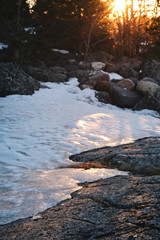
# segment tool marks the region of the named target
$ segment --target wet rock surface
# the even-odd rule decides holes
[[[153,175],[160,174],[160,137],[149,137],[151,138],[146,138],[140,139],[136,141],[133,143],[121,145],[114,147],[105,147],[84,152],[74,155],[70,156],[70,159],[77,162],[94,163],[99,163],[103,165],[104,166],[111,168],[116,168],[123,171],[129,171],[135,173],[149,175]]]
[[[55,207],[49,209],[41,213],[36,216],[13,222],[12,223],[0,226],[1,235],[0,239],[5,240],[9,240],[14,239],[19,240],[26,239],[24,240],[35,239],[33,240],[52,239],[84,240],[107,239],[120,239],[150,239],[154,240],[159,239],[160,233],[160,176],[145,177],[125,176],[117,176],[111,178],[105,179],[89,184],[85,184],[82,189],[73,193],[71,199],[62,202]]]

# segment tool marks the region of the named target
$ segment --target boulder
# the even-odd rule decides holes
[[[139,73],[132,68],[129,63],[125,63],[125,64],[120,65],[118,72],[119,74],[125,78],[131,78],[129,77],[139,78]]]
[[[67,72],[66,74],[68,77],[69,78],[77,77],[77,73],[79,70],[77,65],[73,64],[68,64],[70,65],[66,65],[65,68]]]
[[[155,83],[156,85],[157,83],[153,78],[147,77],[145,77],[141,79],[141,80]]]
[[[147,109],[157,111],[160,115],[160,91],[158,91],[155,96],[150,95],[146,95],[137,102],[133,109],[136,110],[140,110]]]
[[[105,63],[101,62],[92,62],[91,65],[92,69],[95,70],[104,70],[106,65]]]
[[[76,74],[76,78],[77,77],[79,82],[82,84],[84,84],[85,82],[85,85],[88,81],[89,75],[90,77],[91,71],[89,70],[79,69]]]
[[[120,81],[116,84],[120,87],[123,88],[124,88],[128,90],[133,91],[135,87],[135,85],[132,80],[128,79],[124,79]]]
[[[145,61],[142,68],[141,78],[148,77],[153,78],[159,85],[160,83],[160,62],[159,62],[155,60],[149,59]]]
[[[111,104],[112,104],[112,101],[110,96],[108,92],[103,91],[99,91],[95,93],[96,98],[101,102],[108,104],[108,103]]]
[[[95,87],[98,81],[99,82],[104,81],[108,81],[109,83],[110,79],[109,74],[105,72],[101,71],[98,71],[88,77],[88,79],[89,85],[93,86],[94,89]]]
[[[24,72],[23,70],[18,64],[14,63],[0,63],[0,97],[4,97],[8,95],[15,94],[28,95],[33,94],[35,90],[38,90],[41,86],[39,82]]]
[[[156,92],[160,90],[160,86],[157,84],[153,82],[149,81],[140,80],[137,85],[136,88],[137,91],[139,91],[144,95],[149,94],[153,96],[154,96]]]
[[[44,82],[63,82],[67,81],[68,77],[67,76],[67,72],[65,68],[63,67],[58,66],[50,67],[46,67],[44,66],[40,68],[41,67],[24,66],[24,70],[30,75],[39,81]]]
[[[133,108],[140,98],[142,96],[136,92],[127,90],[122,88],[118,86],[113,86],[111,96],[111,100],[112,98],[113,104],[114,104],[119,107],[126,108]]]
[[[113,84],[111,82],[107,81],[97,81],[94,89],[98,91],[104,91],[110,93],[111,93],[112,89],[111,91]]]
[[[113,147],[105,147],[91,150],[70,156],[70,158],[72,161],[84,163],[99,163],[108,168],[116,168],[123,171],[129,171],[133,173],[135,173],[147,175],[154,175],[159,174],[160,176],[160,137],[152,137],[148,138],[145,138],[137,140],[133,143],[125,144]]]
[[[132,80],[132,81],[135,85],[136,87],[138,83],[139,82],[137,78],[131,77],[130,80]]]

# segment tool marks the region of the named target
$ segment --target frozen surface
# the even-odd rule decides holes
[[[0,50],[5,49],[3,48],[8,48],[8,45],[0,42]]]
[[[149,136],[160,136],[160,120],[153,111],[144,110],[136,113],[129,110],[123,110],[111,105],[106,105],[98,102],[92,90],[86,89],[82,91],[77,87],[78,83],[76,79],[71,79],[67,84],[46,83],[50,89],[41,89],[32,96],[26,96],[14,95],[3,98],[0,98],[0,194],[0,223],[5,223],[23,217],[33,215],[45,209],[54,205],[59,201],[70,197],[70,193],[78,189],[77,183],[87,181],[92,181],[101,178],[113,176],[117,174],[127,174],[116,170],[96,169],[92,169],[88,170],[68,168],[64,169],[57,168],[62,165],[70,165],[71,161],[68,158],[69,155],[77,153],[97,147],[101,147],[107,145],[114,146],[119,144],[131,142],[136,139]]]
[[[114,79],[115,80],[122,80],[123,78],[123,77],[116,73],[109,73],[110,77],[110,81]]]
[[[53,51],[58,52],[64,54],[68,54],[70,52],[66,50],[53,49],[52,48]]]

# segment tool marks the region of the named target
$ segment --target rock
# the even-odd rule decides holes
[[[111,82],[107,81],[97,81],[94,89],[98,91],[104,91],[110,93],[111,93],[113,84]]]
[[[146,95],[141,99],[137,102],[133,109],[134,110],[140,110],[147,109],[151,110],[156,111],[160,114],[160,91],[158,91],[155,96],[147,95]]]
[[[145,177],[125,176],[116,176],[114,177],[100,180],[96,182],[84,184],[83,188],[73,193],[69,199],[60,203],[56,206],[48,209],[40,214],[41,217],[35,221],[31,217],[0,226],[1,240],[20,240],[24,239],[43,240],[59,239],[64,240],[97,240],[111,240],[115,239],[124,240],[137,239],[141,240],[145,239],[149,240],[153,239],[158,240],[160,235],[160,182],[160,176]]]
[[[142,70],[141,76],[142,78],[147,77],[153,78],[159,85],[160,83],[160,62],[159,62],[155,60],[149,59],[145,61],[143,65]]]
[[[111,96],[111,100],[112,98],[113,104],[114,104],[119,107],[126,108],[133,108],[138,101],[141,97],[138,93],[133,91],[129,91],[118,86],[113,86]]]
[[[40,68],[41,67],[24,66],[24,70],[30,75],[39,81],[44,82],[64,82],[68,80],[67,73],[66,69],[63,67],[58,66],[50,67],[46,67],[44,66]]]
[[[135,85],[132,80],[128,79],[124,79],[120,81],[116,84],[120,87],[123,88],[124,88],[128,90],[133,91],[135,87]]]
[[[54,66],[55,67],[50,67],[47,69],[47,73],[49,82],[58,82],[56,83],[62,82],[66,82],[68,80],[67,73],[66,69],[64,67]]]
[[[0,66],[0,97],[4,97],[8,95],[15,94],[28,95],[33,94],[35,90],[37,90],[41,87],[40,83],[24,72],[23,70],[18,64],[14,63],[2,63],[1,61]]]
[[[109,83],[110,79],[109,74],[105,72],[101,71],[97,71],[97,72],[92,75],[91,74],[88,78],[88,81],[90,84],[91,85],[94,87],[96,86],[97,82],[106,81],[108,81]]]
[[[139,82],[137,78],[132,77],[130,78],[135,85],[136,87],[138,83]]]
[[[81,69],[77,71],[76,76],[81,84],[85,84],[83,83],[87,84],[89,76],[90,76],[91,71],[89,70],[81,70]]]
[[[104,70],[106,65],[105,63],[101,62],[92,62],[91,65],[92,69],[95,70]]]
[[[152,82],[156,84],[158,83],[152,78],[148,77],[147,77],[145,77],[140,80],[145,81]]]
[[[82,69],[90,69],[91,66],[89,62],[81,61],[79,63],[79,67]]]
[[[97,99],[101,102],[108,104],[108,103],[111,104],[112,104],[112,101],[110,96],[108,92],[102,91],[98,91],[100,92],[96,92],[95,95]]]
[[[156,100],[159,101],[160,104],[160,91],[158,90],[155,95]]]
[[[154,96],[156,92],[160,90],[160,86],[158,84],[154,83],[155,82],[140,80],[142,81],[139,81],[136,87],[136,90],[141,92],[142,93],[144,94],[142,95],[149,94],[151,95]]]
[[[65,68],[67,70],[67,74],[66,74],[68,77],[69,78],[77,77],[79,75],[77,73],[79,70],[77,66],[78,65],[72,64],[68,64],[70,65],[66,65]]]
[[[130,63],[123,63],[125,64],[121,64],[119,67],[118,73],[125,78],[128,78],[133,77],[138,78],[139,76],[138,72],[135,71],[130,65]]]
[[[160,137],[152,137],[148,138],[144,138],[136,141],[134,143],[126,144],[114,147],[105,147],[84,152],[74,155],[70,156],[71,161],[91,163],[96,162],[97,162],[102,164],[108,168],[116,168],[123,171],[129,171],[135,173],[149,175],[154,175],[159,174],[160,176]]]

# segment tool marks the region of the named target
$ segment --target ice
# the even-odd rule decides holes
[[[0,50],[3,50],[4,48],[8,48],[8,45],[0,42]]]
[[[119,144],[131,142],[139,138],[160,135],[160,120],[158,115],[154,111],[145,110],[138,112],[134,112],[130,110],[123,110],[111,105],[100,103],[95,97],[95,92],[90,89],[80,90],[78,87],[78,82],[75,77],[68,82],[59,84],[55,83],[46,83],[49,88],[41,89],[31,96],[12,95],[0,99],[0,185],[0,223],[6,223],[16,219],[33,215],[54,205],[60,201],[70,197],[70,193],[80,188],[77,184],[81,182],[92,181],[102,178],[109,177],[119,174],[128,174],[117,170],[97,169],[92,169],[88,170],[67,168],[60,169],[59,167],[63,165],[69,166],[72,162],[67,158],[72,154],[98,147],[107,145],[114,146]]]

